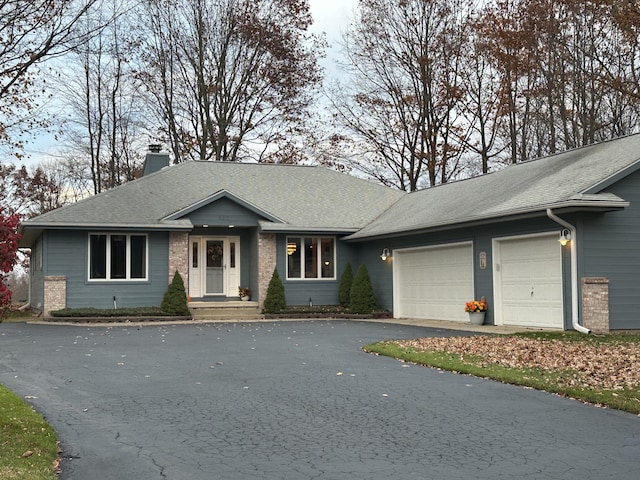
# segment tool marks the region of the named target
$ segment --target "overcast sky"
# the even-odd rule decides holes
[[[311,29],[314,33],[318,33],[325,32],[330,47],[327,51],[327,57],[322,63],[326,70],[327,75],[335,74],[335,61],[339,48],[337,44],[341,37],[342,32],[346,29],[352,19],[357,0],[309,0],[314,23]]]
[[[325,69],[325,76],[330,77],[337,74],[336,61],[339,48],[337,44],[341,37],[342,33],[348,26],[353,16],[354,9],[358,0],[309,0],[311,11],[314,21],[311,30],[315,33],[325,33],[330,47],[327,51],[327,56],[321,62]],[[28,145],[26,149],[31,156],[26,163],[36,163],[56,152],[58,146],[52,135],[42,134],[35,142]]]

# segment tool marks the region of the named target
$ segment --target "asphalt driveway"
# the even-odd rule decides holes
[[[640,479],[640,417],[598,408],[537,391],[421,367],[363,353],[359,347],[374,340],[463,333],[409,326],[345,321],[300,322],[123,327],[81,327],[14,324],[0,324],[0,381],[33,404],[58,431],[64,453],[62,479],[207,479],[514,479]]]

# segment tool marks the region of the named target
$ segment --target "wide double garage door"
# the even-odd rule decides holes
[[[537,327],[563,328],[562,268],[561,251],[556,235],[518,237],[494,240],[492,264],[486,265],[493,270],[494,296],[487,299],[497,324]],[[467,322],[468,317],[463,308],[466,301],[474,298],[474,269],[473,246],[471,242],[394,251],[394,315],[399,318],[418,318]]]

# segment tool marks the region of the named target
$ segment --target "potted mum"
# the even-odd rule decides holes
[[[488,306],[486,302],[484,296],[479,300],[473,300],[466,302],[465,307],[465,312],[467,312],[469,316],[470,323],[473,325],[482,325],[484,322],[485,316]]]
[[[242,301],[248,301],[250,298],[250,289],[246,287],[239,287],[239,295]]]

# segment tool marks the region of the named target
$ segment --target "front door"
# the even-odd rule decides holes
[[[191,236],[190,240],[189,259],[190,268],[189,273],[189,295],[194,298],[213,296],[237,297],[239,284],[239,237],[221,237]]]

